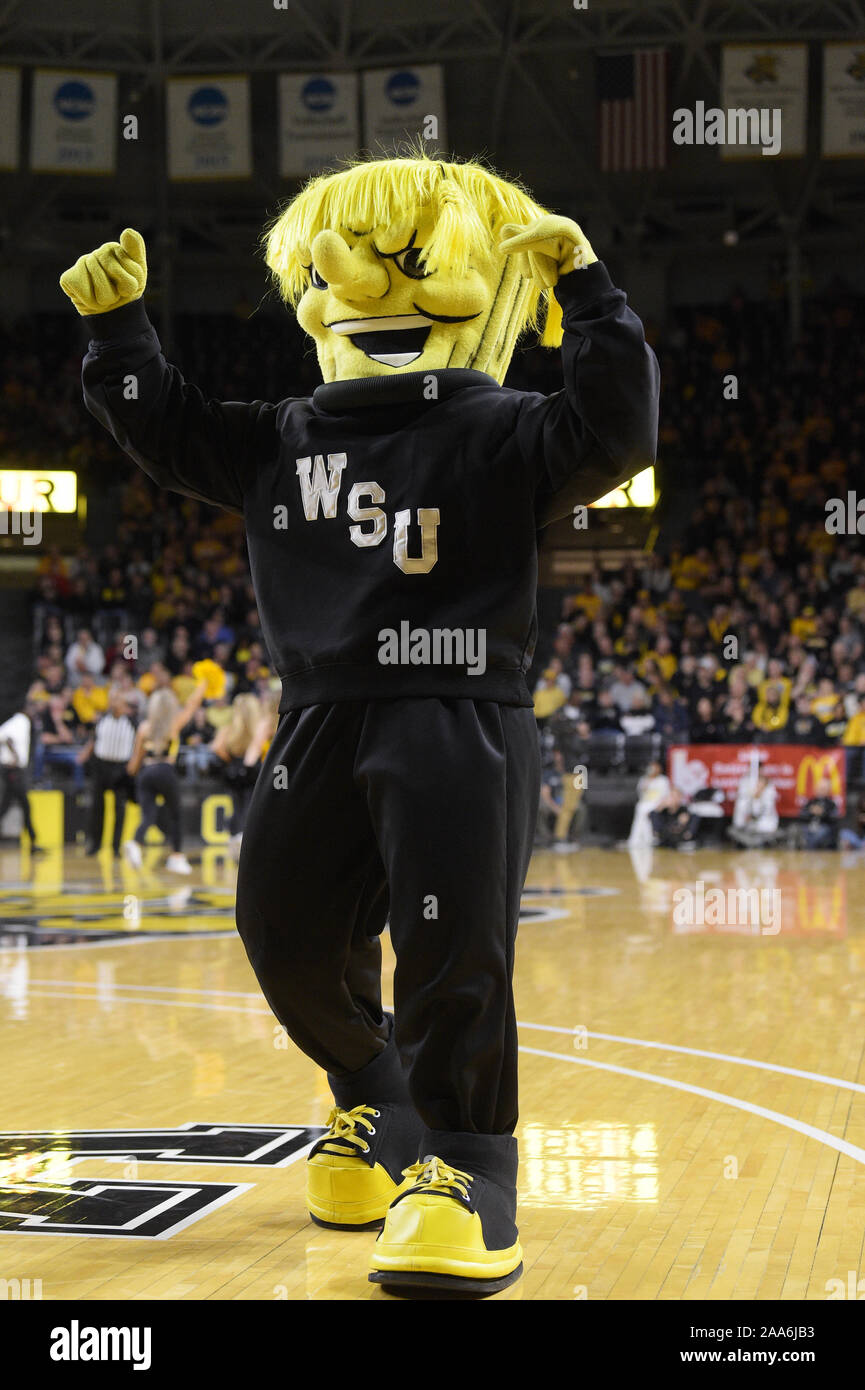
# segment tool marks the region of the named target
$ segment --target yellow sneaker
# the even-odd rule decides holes
[[[522,1274],[522,1251],[511,1213],[515,1206],[515,1193],[485,1179],[456,1169],[432,1155],[404,1171],[406,1182],[389,1207],[383,1229],[374,1246],[369,1281],[392,1287],[394,1292],[407,1293],[412,1289],[449,1291],[465,1296],[488,1296],[513,1284]]]
[[[416,1151],[418,1121],[401,1107],[360,1105],[348,1110],[334,1106],[328,1118],[328,1131],[311,1149],[307,1162],[306,1202],[311,1219],[321,1226],[347,1230],[379,1229],[391,1202],[401,1188],[400,1176],[406,1156]]]

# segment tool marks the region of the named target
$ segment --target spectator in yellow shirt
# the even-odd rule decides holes
[[[537,721],[542,721],[548,718],[565,704],[567,697],[564,690],[557,682],[557,671],[551,666],[544,671],[542,676],[538,682],[534,694],[534,710]]]
[[[100,716],[108,710],[108,690],[106,685],[96,683],[94,676],[89,673],[81,674],[79,682],[72,694],[71,703],[79,723],[86,726],[94,726]]]
[[[679,589],[692,590],[699,588],[711,573],[712,567],[708,550],[701,548],[696,554],[684,556],[672,567],[674,585]]]
[[[850,747],[865,747],[865,701],[861,701],[857,712],[849,719],[842,740],[842,745]]]
[[[789,706],[782,701],[781,693],[777,686],[770,686],[766,691],[765,699],[760,700],[754,709],[752,716],[752,722],[759,731],[766,734],[776,733],[786,728],[789,716]]]
[[[578,592],[570,596],[570,611],[577,610],[584,612],[592,622],[597,618],[602,606],[602,601],[599,595],[593,591],[591,579],[588,575],[583,581]]]
[[[865,728],[865,699],[859,701],[858,710],[849,719],[841,741],[848,750],[846,756],[848,781],[861,774],[861,770],[865,763]]]
[[[831,679],[824,677],[818,681],[817,692],[811,703],[811,710],[822,723],[826,724],[829,719],[833,717],[838,697]]]
[[[782,704],[789,705],[791,696],[792,686],[792,680],[783,674],[783,665],[778,659],[771,659],[767,664],[766,678],[760,684],[758,691],[758,700],[764,703],[768,689],[775,688],[779,690]]]
[[[151,663],[149,669],[142,674],[137,683],[140,690],[148,696],[158,689],[170,688],[171,682],[171,675],[166,665],[160,660],[156,660]]]
[[[729,625],[730,610],[728,605],[720,603],[713,606],[713,613],[707,624],[708,630],[714,643],[720,646],[725,636],[729,631]]]
[[[791,635],[804,642],[815,634],[817,627],[817,622],[814,607],[809,605],[805,607],[800,615],[792,619],[790,626]]]
[[[651,662],[657,669],[664,682],[669,683],[678,668],[678,661],[672,650],[672,644],[670,638],[665,635],[661,635],[656,639],[654,647],[647,650],[638,667],[638,673],[645,680],[653,680],[647,668]]]

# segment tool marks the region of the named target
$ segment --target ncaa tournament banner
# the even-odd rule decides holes
[[[807,66],[808,50],[805,44],[728,45],[722,48],[721,107],[725,113],[731,110],[754,110],[781,113],[774,121],[780,120],[780,147],[775,157],[802,157],[806,150]],[[761,145],[755,142],[722,143],[721,154],[724,159],[761,158]]]
[[[358,78],[356,73],[321,73],[317,74],[281,74],[279,80],[280,176],[287,177],[317,173],[355,155],[360,144],[358,109]]]
[[[117,83],[114,74],[37,69],[33,75],[31,129],[31,167],[35,172],[110,174],[115,171],[117,108]]]
[[[21,73],[19,69],[2,67],[0,71],[0,169],[14,169],[18,167],[19,161],[20,104],[21,80]]]
[[[432,147],[445,147],[447,140],[444,95],[443,69],[439,63],[419,66],[368,70],[363,72],[364,146],[374,152],[419,136],[429,141]]]
[[[724,813],[731,816],[739,784],[743,777],[753,775],[759,769],[777,789],[776,807],[780,817],[797,817],[805,802],[817,795],[816,787],[823,778],[828,778],[832,795],[842,815],[846,808],[846,764],[844,748],[778,744],[769,745],[747,744],[672,745],[668,753],[668,773],[670,781],[688,797],[693,797],[696,792],[710,787],[724,792]]]
[[[826,43],[823,49],[823,96],[822,153],[824,157],[862,157],[865,153],[865,41],[859,44]]]
[[[166,91],[166,114],[168,138],[168,166],[170,180],[247,178],[251,173],[251,151],[248,77],[244,75],[219,76],[173,77],[168,79]]]

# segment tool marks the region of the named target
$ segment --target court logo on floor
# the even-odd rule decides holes
[[[186,1164],[204,1166],[284,1167],[300,1158],[325,1131],[323,1127],[189,1123],[166,1129],[15,1132],[0,1132],[0,1233],[39,1234],[167,1239],[249,1189],[253,1184],[203,1181],[96,1178],[72,1179],[68,1172],[73,1164],[95,1159],[108,1164]]]
[[[0,887],[0,947],[71,945],[148,936],[157,937],[234,935],[234,893],[229,891],[185,885],[171,892],[149,891],[130,893],[118,886],[102,887],[90,884],[62,883],[52,885],[24,883]]]
[[[79,1179],[61,1188],[28,1184],[19,1190],[0,1187],[0,1233],[167,1239],[250,1188],[252,1184],[235,1184],[183,1182],[150,1182],[126,1180]]]

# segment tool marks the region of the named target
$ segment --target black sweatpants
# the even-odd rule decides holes
[[[164,762],[145,765],[139,772],[136,779],[136,792],[141,811],[141,819],[134,838],[139,844],[143,843],[147,832],[152,825],[159,823],[174,852],[179,854],[182,845],[180,805],[180,782],[174,764]],[[165,800],[160,817],[156,797],[161,794]]]
[[[12,805],[19,805],[22,811],[24,828],[30,839],[31,843],[35,843],[35,834],[32,822],[29,802],[27,774],[23,768],[12,765],[4,765],[2,769],[3,775],[3,790],[0,799],[0,820],[1,822]]]
[[[113,836],[113,849],[118,852],[121,842],[125,813],[131,787],[129,775],[126,771],[126,762],[111,761],[93,757],[90,762],[93,792],[89,829],[89,840],[91,847],[97,848],[101,846],[104,823],[104,802],[106,793],[111,790],[114,794],[115,814]]]
[[[539,774],[536,728],[532,709],[464,699],[416,698],[313,706],[283,714],[251,801],[239,861],[237,923],[252,965],[273,1012],[299,1047],[330,1074],[332,1088],[375,1061],[388,1045],[391,1022],[382,1012],[380,935],[388,919],[397,962],[394,988],[395,1040],[413,1103],[427,1129],[464,1134],[510,1135],[517,1121],[517,1041],[512,989],[513,956],[521,892],[529,861],[538,808]]]

